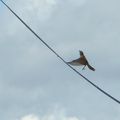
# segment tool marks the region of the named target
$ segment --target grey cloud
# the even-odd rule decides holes
[[[113,101],[108,98],[91,86],[90,86],[81,78],[74,73],[65,65],[38,40],[11,14],[4,8],[3,13],[0,14],[1,18],[0,41],[0,55],[2,56],[0,60],[1,63],[0,68],[0,94],[1,96],[0,105],[2,109],[0,109],[1,114],[1,119],[4,120],[8,119],[12,120],[30,113],[39,114],[45,114],[47,110],[52,108],[55,104],[59,104],[64,107],[69,115],[77,116],[81,117],[82,116],[90,120],[104,120],[108,119],[110,120],[119,119],[119,106]],[[111,1],[105,0],[97,1],[93,0],[89,1],[85,1],[85,3],[77,6],[76,3],[72,4],[73,0],[72,2],[68,1],[57,1],[55,9],[51,12],[49,17],[47,17],[45,21],[41,21],[41,16],[35,17],[33,12],[25,11],[26,3],[24,6],[22,1],[16,1],[15,4],[13,0],[8,2],[11,6],[48,44],[53,48],[67,61],[71,60],[75,58],[79,57],[78,50],[83,50],[92,65],[96,67],[96,72],[92,72],[87,69],[87,67],[85,71],[81,71],[81,68],[75,68],[83,74],[87,76],[89,79],[97,84],[102,88],[110,93],[114,96],[119,99],[120,97],[118,92],[120,88],[119,85],[119,63],[120,59],[119,54],[119,21],[120,17],[118,13],[119,9],[119,0]],[[24,11],[22,11],[22,5],[23,5]]]

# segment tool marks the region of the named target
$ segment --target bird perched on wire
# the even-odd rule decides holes
[[[81,51],[79,51],[80,55],[80,58],[77,59],[70,62],[67,62],[68,64],[76,66],[84,65],[85,66],[81,69],[84,70],[87,65],[89,69],[95,71],[95,69],[91,66],[90,65],[85,56],[83,52]]]

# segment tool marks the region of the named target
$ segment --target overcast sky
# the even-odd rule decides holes
[[[0,57],[0,119],[3,120],[120,120],[120,105],[97,90],[83,79],[79,76],[61,61],[45,46],[12,14],[6,8],[1,2],[0,5]],[[87,68],[83,71],[81,67],[73,67],[103,89],[116,98],[120,100],[120,34],[120,0],[3,0],[37,33],[61,56],[67,61],[70,61],[79,57],[79,50],[83,50],[90,63],[96,70],[95,72],[91,71]]]

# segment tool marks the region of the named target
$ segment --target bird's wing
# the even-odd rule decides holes
[[[68,64],[76,66],[80,66],[81,65],[80,62],[80,58],[77,59],[69,62],[68,63]]]

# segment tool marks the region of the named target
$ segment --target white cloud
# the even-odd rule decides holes
[[[56,7],[58,2],[58,0],[27,0],[23,1],[25,0],[21,0],[19,1],[15,2],[17,3],[12,3],[12,1],[9,2],[10,6],[14,6],[12,8],[18,12],[16,13],[20,13],[18,14],[25,17],[25,18],[27,17],[29,21],[32,17],[32,20],[36,19],[34,20],[38,19],[43,22],[49,18],[52,14]]]
[[[69,0],[70,3],[76,6],[81,6],[85,4],[86,2],[86,0]]]
[[[23,1],[25,0],[20,0],[15,2],[11,0],[9,1],[8,2],[8,3],[13,9],[14,10],[21,16],[22,16],[29,21],[32,20],[32,22],[38,20],[41,22],[45,22],[47,20],[51,17],[52,17],[53,13],[57,11],[58,10],[60,5],[64,5],[65,3],[68,7],[69,5],[72,6],[70,5],[77,6],[81,6],[85,4],[86,2],[86,0],[67,0],[67,4],[66,3],[66,1],[56,0],[27,0]],[[62,3],[64,4],[61,4]]]
[[[80,120],[80,119],[74,116],[71,117],[67,116],[66,115],[65,111],[63,110],[57,110],[57,108],[54,112],[45,114],[45,115],[41,117],[37,117],[39,116],[33,114],[29,115],[27,115],[21,118],[20,120]],[[81,120],[83,120],[82,118]]]
[[[21,118],[20,120],[38,120],[40,119],[36,116],[32,114],[30,115],[28,115]]]
[[[60,116],[59,115],[57,116],[53,114],[50,114],[42,117],[38,117],[37,115],[30,114],[32,115],[28,115],[21,118],[20,120],[80,120],[76,117],[72,117]]]

